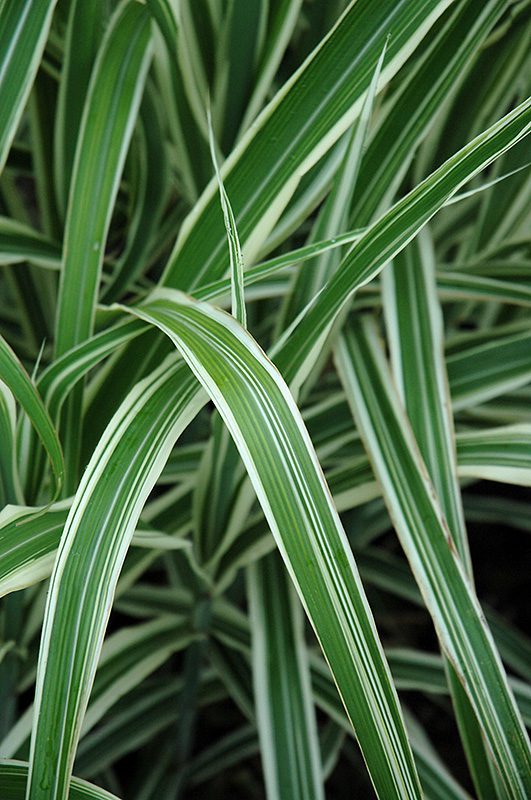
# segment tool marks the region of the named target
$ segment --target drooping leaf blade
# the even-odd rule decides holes
[[[2,337],[0,337],[0,377],[12,391],[15,397],[26,413],[48,455],[55,479],[55,497],[60,492],[63,481],[64,475],[64,465],[61,447],[57,433],[40,396],[16,355]]]
[[[372,618],[343,529],[326,488],[312,447],[287,387],[255,342],[231,318],[207,305],[197,303],[178,293],[162,290],[148,304],[133,310],[136,315],[160,327],[171,338],[214,401],[234,438],[288,569],[330,664],[349,715],[355,727],[374,785],[383,797],[419,796],[418,781],[392,686]]]

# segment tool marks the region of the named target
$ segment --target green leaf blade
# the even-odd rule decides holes
[[[78,141],[67,213],[61,283],[59,293],[56,329],[56,354],[61,355],[91,334],[100,272],[112,210],[150,59],[150,21],[147,13],[139,3],[127,3],[118,10],[108,31],[97,59],[89,88]]]
[[[307,433],[299,421],[296,406],[276,371],[257,346],[232,319],[204,304],[198,304],[178,293],[162,289],[148,305],[136,309],[134,313],[164,330],[172,339],[216,404],[234,438],[289,571],[331,666],[345,705],[356,729],[373,781],[381,797],[418,797],[420,791],[412,758],[401,720],[396,697],[370,612],[345,535],[325,485]]]
[[[359,324],[338,345],[337,361],[353,412],[382,487],[388,508],[434,623],[442,648],[459,676],[477,716],[508,796],[524,800],[531,786],[531,747],[496,649],[475,595],[466,578],[438,506],[428,476],[397,398],[393,395],[390,381],[385,380],[386,368],[381,351],[375,343],[375,335]]]
[[[22,3],[17,0],[5,0],[0,10],[0,173],[2,172],[6,159],[41,59],[56,2],[56,0],[30,0]]]

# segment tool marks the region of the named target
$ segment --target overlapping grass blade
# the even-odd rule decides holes
[[[427,760],[425,735],[421,736],[417,727],[412,730],[409,721],[411,715],[407,715],[412,747],[417,761],[423,789],[427,798],[436,798],[436,800],[444,800],[451,795],[462,800],[466,796],[452,777],[444,764],[438,759],[430,748],[430,756]],[[330,718],[337,725],[352,737],[355,733],[350,725],[328,667],[321,657],[314,654],[311,658],[312,686],[315,702]],[[232,626],[228,617],[215,631],[225,639],[228,635],[233,637],[231,644],[243,653],[237,657],[240,669],[237,678],[242,685],[245,681],[249,672],[246,648],[249,641],[249,634],[244,621],[240,619]],[[434,780],[441,787],[437,793],[431,793]],[[244,691],[242,686],[233,686],[228,691]]]
[[[26,413],[40,440],[47,453],[53,472],[55,483],[54,498],[60,492],[64,477],[64,465],[61,447],[56,431],[40,396],[31,380],[13,351],[1,336],[0,338],[0,377],[10,389]]]
[[[40,227],[48,236],[59,238],[63,232],[55,198],[53,183],[52,150],[56,87],[55,80],[41,68],[37,74],[28,105],[28,113],[29,131],[32,143],[35,186],[35,197],[39,211]],[[46,282],[47,303],[51,314],[56,290],[55,279],[50,276],[35,276],[41,283]]]
[[[313,360],[320,349],[337,315],[354,292],[373,278],[421,229],[441,207],[460,187],[498,156],[526,135],[531,127],[531,99],[520,105],[462,149],[396,204],[369,228],[343,260],[335,274],[275,348],[274,360],[286,380],[297,388],[313,365]]]
[[[383,797],[418,796],[419,790],[414,766],[404,733],[397,702],[373,622],[342,527],[328,495],[310,443],[288,390],[256,344],[229,317],[207,305],[195,303],[182,294],[161,291],[160,295],[134,313],[158,326],[168,334],[216,403],[234,438],[289,571],[331,666],[348,713],[356,729],[373,782]]]
[[[210,27],[213,31],[213,39],[218,36],[218,40],[214,46],[219,66],[215,79],[213,95],[214,117],[221,151],[226,154],[233,147],[250,92],[254,84],[254,73],[266,40],[266,30],[269,8],[258,0],[235,0],[223,15],[213,25],[195,25],[198,29],[198,41],[205,57],[207,48],[201,38]]]
[[[176,15],[177,11],[168,0],[147,0],[147,6],[155,21],[163,41],[157,41],[156,34],[154,43],[155,55],[154,59],[162,96],[167,108],[170,124],[170,133],[175,145],[178,169],[183,185],[183,193],[188,201],[194,202],[211,175],[207,144],[192,112],[184,86],[183,71],[178,57],[179,43],[179,28]]]
[[[21,501],[22,496],[16,461],[16,407],[14,398],[12,393],[4,381],[0,380],[0,440],[2,444],[2,450],[0,454],[0,500],[3,506],[9,503]]]
[[[469,800],[469,796],[455,780],[448,769],[435,754],[430,744],[427,748],[426,735],[417,725],[413,726],[409,713],[406,717],[413,750],[416,758],[424,792],[426,797],[435,800],[445,800],[450,797],[454,797],[458,800]],[[316,659],[312,661],[312,680],[315,699],[320,708],[349,732],[346,719],[334,686],[330,678],[329,671],[325,663]],[[438,677],[438,685],[445,685],[444,671],[442,665]],[[409,682],[409,675],[404,684],[404,688],[413,688]],[[429,674],[423,680],[433,680],[433,674]],[[400,670],[396,679],[400,686]],[[390,664],[393,663],[393,654],[390,652]],[[414,686],[421,689],[423,681]]]
[[[350,209],[350,221],[365,226],[390,203],[412,159],[419,142],[433,123],[441,106],[484,41],[497,19],[505,9],[505,4],[499,0],[469,0],[456,6],[444,25],[440,27],[429,46],[405,79],[383,115],[370,142],[360,170],[359,190]]]
[[[458,674],[477,717],[508,797],[524,798],[530,787],[531,748],[496,649],[475,595],[458,559],[423,463],[398,398],[394,396],[382,353],[367,325],[358,324],[338,342],[337,363],[359,429],[382,487],[387,506],[435,626],[442,649]]]
[[[208,7],[186,0],[182,0],[178,8],[177,43],[177,54],[184,91],[201,137],[208,141],[208,129],[205,111],[206,101],[208,94],[209,80],[208,76],[207,51],[212,51],[214,44],[213,39],[215,35],[211,21],[212,17]]]
[[[246,724],[204,750],[191,764],[191,785],[196,786],[201,784],[229,768],[248,758],[257,754],[259,750],[259,743],[254,725]]]
[[[363,579],[391,594],[421,607],[423,606],[423,599],[410,571],[402,560],[392,556],[388,553],[381,553],[375,548],[369,548],[358,557],[360,569]],[[505,664],[511,669],[529,681],[531,673],[528,666],[531,644],[522,632],[511,627],[505,619],[501,617],[491,608],[485,607],[484,610],[488,624],[492,632],[499,652]],[[465,506],[467,512],[470,506],[467,502]]]
[[[36,712],[31,751],[29,789],[32,798],[65,798],[84,711],[87,704],[118,576],[142,506],[164,464],[170,449],[180,433],[206,401],[184,366],[174,363],[165,363],[133,391],[98,446],[79,486],[66,524],[60,549],[52,576],[42,639],[35,699]]]
[[[74,387],[89,371],[122,344],[129,341],[143,331],[143,327],[131,320],[113,326],[70,350],[52,363],[42,374],[37,382],[37,389],[52,420],[57,426],[63,404]],[[24,472],[27,476],[27,496],[29,500],[39,499],[43,465],[29,423],[25,425],[23,420],[21,438],[21,459],[24,465]]]
[[[422,457],[426,465],[461,560],[471,577],[471,565],[457,473],[457,461],[453,418],[450,412],[450,402],[444,357],[443,322],[436,291],[434,254],[429,229],[424,229],[416,240],[398,255],[394,264],[384,271],[384,306],[394,377]]]
[[[0,513],[0,526],[1,536],[0,597],[10,593],[30,586],[50,576],[71,503],[71,499],[51,505],[45,512],[38,508],[7,505]],[[151,529],[137,529],[132,540],[133,545],[150,549],[165,551],[191,547],[191,543],[181,536],[171,535]]]
[[[467,244],[468,253],[480,252],[495,246],[511,235],[517,235],[520,229],[525,235],[528,222],[528,200],[531,183],[529,164],[529,148],[523,143],[518,147],[514,148],[501,159],[494,172],[494,180],[507,174],[513,174],[502,183],[495,184],[480,198],[481,204],[475,229]]]
[[[513,304],[528,307],[531,303],[531,288],[522,283],[463,273],[445,271],[437,273],[437,284],[440,294],[443,299],[457,300],[462,299],[471,300],[490,301]]]
[[[356,187],[369,124],[372,116],[376,92],[387,47],[386,41],[375,67],[358,120],[349,136],[348,146],[331,190],[313,226],[311,240],[328,239],[338,232],[348,227],[349,210]],[[340,260],[340,253],[330,249],[319,255],[312,266],[311,271],[301,270],[296,274],[294,284],[285,304],[283,324],[291,322],[318,292],[337,267]]]
[[[126,3],[119,8],[105,37],[95,65],[89,88],[78,141],[66,222],[63,263],[56,331],[56,352],[59,356],[91,335],[97,290],[108,228],[128,145],[136,118],[150,57],[150,21],[146,12],[139,3]]]
[[[443,661],[439,655],[422,651],[402,648],[386,648],[386,654],[398,690],[410,690],[438,694],[446,694],[448,690]],[[224,602],[213,607],[213,633],[230,647],[249,655],[251,642],[248,619],[236,607]],[[152,614],[160,613],[160,608],[169,613],[179,601],[175,591],[169,590],[161,591],[154,587],[135,587],[127,598],[122,598],[118,605],[143,618],[152,595],[153,610]],[[516,639],[506,648],[514,654],[509,660],[513,669],[515,665],[514,656],[516,652],[525,661],[530,646],[522,636],[516,638],[506,623],[499,620],[495,628],[492,621],[498,619],[489,611],[489,620],[501,642],[504,636],[509,640]],[[310,664],[314,688],[318,685],[330,687],[325,691],[336,697],[336,704],[341,705],[329,671],[322,658],[315,653],[310,653]],[[510,682],[522,713],[529,725],[528,686],[516,679],[510,677]],[[420,594],[408,571],[407,576],[416,598],[415,602],[422,605]],[[134,595],[138,595],[138,602],[134,602]],[[381,571],[374,574],[381,578]],[[379,554],[381,560],[386,554]],[[158,604],[153,604],[156,597]]]
[[[99,721],[122,697],[126,696],[174,654],[190,645],[194,638],[190,625],[174,614],[166,614],[142,624],[124,628],[109,636],[103,646],[87,712],[84,718],[80,736],[83,737],[93,729]],[[0,744],[0,753],[10,758],[25,755],[34,717],[34,709],[30,706],[9,733]]]
[[[223,182],[218,163],[216,152],[216,145],[213,132],[211,115],[209,110],[208,115],[209,137],[211,155],[219,190],[221,206],[229,251],[231,286],[231,312],[244,328],[246,327],[246,314],[244,290],[244,262],[233,210]]]
[[[22,3],[17,0],[6,0],[0,9],[0,171],[2,172],[7,156],[41,60],[51,22],[56,0],[28,0]]]
[[[494,328],[484,333],[484,341],[472,341],[470,346],[448,354],[447,361],[448,376],[450,381],[454,408],[458,410],[498,396],[518,387],[525,386],[531,378],[531,332],[527,325],[518,332],[508,336],[504,330],[498,331]]]
[[[519,102],[521,84],[520,77],[524,74],[527,55],[527,41],[529,37],[529,17],[526,8],[513,17],[514,24],[505,29],[500,25],[494,35],[488,40],[470,67],[463,83],[440,115],[438,129],[422,143],[415,174],[416,179],[430,171],[430,164],[438,164],[445,160],[465,141],[469,141],[503,114],[509,102]]]
[[[139,175],[135,192],[134,207],[131,212],[131,221],[124,249],[113,269],[112,274],[101,295],[101,302],[108,303],[120,298],[131,284],[141,275],[151,254],[150,252],[160,228],[161,216],[168,198],[170,168],[161,115],[158,105],[159,97],[149,84],[140,108],[140,123],[135,151],[137,155]]]
[[[100,0],[88,4],[82,0],[74,0],[70,5],[64,47],[65,47],[59,87],[57,109],[54,134],[54,154],[53,165],[56,201],[63,220],[66,211],[76,147],[83,110],[92,70],[103,32],[105,11],[105,4]]]
[[[439,502],[461,561],[471,582],[473,581],[471,562],[457,471],[457,461],[451,405],[444,359],[443,320],[437,297],[435,277],[435,258],[429,229],[425,228],[384,273],[384,303],[394,376],[421,455],[427,468]],[[497,795],[497,790],[490,773],[490,764],[476,717],[452,665],[448,663],[448,678],[460,733],[470,770],[479,796],[486,799]]]
[[[107,31],[95,64],[87,94],[75,156],[65,227],[63,258],[56,319],[55,353],[58,357],[91,335],[97,294],[107,235],[121,174],[138,109],[151,56],[150,45],[150,18],[144,7],[137,3],[125,3],[118,8]],[[68,490],[72,492],[77,482],[81,396],[78,390],[68,403],[65,439],[65,452],[68,465]]]
[[[410,736],[415,742],[415,750],[416,756],[422,765],[421,771],[423,786],[426,796],[434,800],[451,800],[470,800],[470,796],[454,778],[436,752],[425,731],[410,713],[406,717]]]
[[[244,255],[249,261],[264,241],[292,195],[302,175],[327,152],[356,117],[379,55],[388,36],[390,41],[382,77],[382,84],[393,76],[448,4],[447,0],[430,0],[424,3],[386,0],[376,11],[373,3],[363,0],[350,5],[330,34],[265,109],[227,161],[222,172],[224,183],[234,209]],[[184,225],[163,277],[163,283],[168,286],[189,289],[222,277],[226,269],[224,232],[217,208],[215,181],[210,183]],[[356,51],[356,42],[364,42],[364,46]]]
[[[49,576],[68,512],[69,503],[60,503],[43,512],[36,508],[7,508],[0,515],[0,552],[2,564],[0,571],[0,596],[31,585]],[[457,438],[458,474],[463,477],[484,479],[527,486],[531,483],[531,448],[528,425],[461,432]],[[216,552],[216,569],[221,569],[219,580],[225,571],[233,572],[236,566],[249,559],[251,553],[267,552],[270,548],[266,541],[269,535],[267,527],[260,526],[261,514],[237,529],[242,531],[232,551],[224,531],[230,519],[230,508],[223,497],[228,484],[217,475],[212,486],[206,481],[201,499],[202,508],[196,524],[197,554],[200,562],[208,562]],[[338,512],[351,509],[379,495],[380,491],[367,458],[361,455],[325,472]],[[186,540],[151,531],[136,530],[132,544],[165,550],[178,549],[189,544]],[[221,464],[236,474],[236,484],[242,479],[232,450],[229,462],[222,457]],[[229,446],[221,429],[214,441],[217,449]],[[229,502],[233,498],[232,488],[228,495]],[[207,465],[203,463],[200,471],[205,472]]]
[[[142,684],[130,693],[112,709],[111,713],[103,718],[102,723],[85,737],[81,741],[76,762],[76,771],[82,774],[92,774],[112,764],[115,760],[144,745],[149,739],[173,724],[176,719],[176,710],[173,702],[182,688],[182,679],[178,676],[175,681],[169,684],[165,679],[151,680],[148,686]],[[199,701],[201,706],[224,699],[226,692],[214,675],[212,670],[204,670],[200,677],[200,697]]]
[[[249,502],[238,503],[245,471],[237,451],[228,431],[218,414],[213,417],[211,427],[212,433],[199,467],[200,478],[195,485],[193,509],[194,537],[194,548],[199,562],[208,570],[209,574],[213,571],[212,563],[226,546],[226,542],[237,535],[245,521],[249,510]],[[250,499],[250,504],[254,503],[254,495]]]
[[[302,610],[279,554],[275,552],[270,554],[248,569],[247,576],[252,636],[254,695],[265,782],[268,798],[324,798],[323,776],[321,767],[314,707],[311,692],[308,659],[304,640]]]
[[[7,217],[0,217],[0,264],[14,264],[25,261],[50,269],[59,270],[61,259],[60,247],[55,243],[29,226]]]
[[[26,796],[26,790],[29,767],[27,762],[11,760],[12,761],[0,761],[0,790],[3,800],[23,800]],[[117,796],[83,780],[73,777],[69,793],[69,800],[118,800]]]
[[[246,105],[240,128],[240,133],[245,131],[259,111],[269,91],[276,72],[298,22],[302,0],[282,0],[270,6],[264,45],[260,57],[260,61],[256,68],[256,76],[252,94]]]
[[[2,531],[2,565],[0,571],[0,596],[30,585],[48,576],[51,572],[59,540],[67,515],[67,510],[52,506],[45,514],[36,515],[34,509],[30,509],[22,529],[20,526],[22,509],[11,512],[9,506],[4,508],[0,515],[0,524]]]
[[[531,425],[516,425],[500,428],[463,432],[458,438],[459,475],[463,477],[481,478],[486,480],[506,482],[514,485],[531,486]]]

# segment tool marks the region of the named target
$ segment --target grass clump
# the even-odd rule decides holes
[[[270,799],[376,797],[382,800],[527,798],[531,793],[529,640],[525,634],[527,494],[531,479],[531,240],[529,232],[529,3],[430,0],[227,2],[5,0],[0,6],[0,491],[3,509],[0,518],[0,797],[12,799],[266,797]]]

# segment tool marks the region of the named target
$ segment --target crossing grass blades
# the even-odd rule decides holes
[[[223,798],[433,800],[523,800],[531,796],[531,642],[525,631],[531,454],[530,32],[531,4],[506,0],[179,0],[2,0],[0,10],[0,552],[0,796],[6,800]]]

